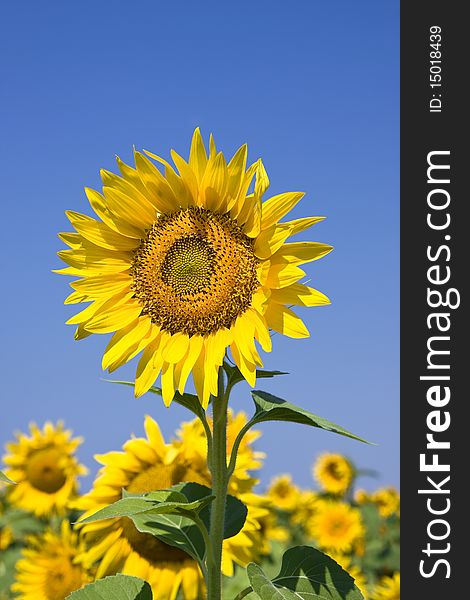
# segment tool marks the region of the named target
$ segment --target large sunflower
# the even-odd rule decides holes
[[[146,438],[135,438],[124,443],[123,452],[112,452],[96,457],[103,466],[94,483],[92,491],[78,500],[78,507],[86,510],[85,517],[122,497],[122,489],[135,493],[167,488],[182,481],[191,481],[211,486],[210,474],[205,463],[197,459],[199,435],[196,423],[183,426],[181,438],[170,444],[165,443],[157,423],[150,417],[145,418]],[[173,600],[181,587],[185,600],[192,600],[203,596],[203,580],[197,563],[182,551],[167,545],[149,534],[139,533],[129,519],[121,518],[84,525],[82,531],[88,547],[81,559],[87,567],[97,562],[97,578],[119,572],[144,578],[151,584],[156,600]],[[244,487],[245,493],[237,495],[248,505],[248,517],[242,530],[235,536],[224,541],[222,566],[224,574],[232,575],[235,563],[245,565],[259,556],[261,535],[259,519],[265,516],[267,510],[250,501],[250,494],[246,489],[247,475],[244,467],[237,467],[232,478],[230,492]],[[229,438],[234,437],[234,431],[246,422],[229,416]],[[252,449],[247,446],[239,451],[253,457]],[[241,462],[258,466],[258,461],[251,462],[246,458]]]
[[[84,550],[76,532],[71,531],[68,521],[63,521],[59,533],[49,529],[42,535],[30,537],[27,541],[27,546],[22,551],[22,557],[17,563],[16,581],[12,586],[12,591],[16,593],[15,598],[22,600],[63,600],[72,592],[80,588],[91,580],[89,573],[76,560],[79,553]]]
[[[74,290],[65,303],[92,302],[89,306],[66,322],[78,326],[74,337],[80,339],[90,334],[115,332],[104,353],[103,368],[113,371],[143,351],[137,367],[135,393],[137,397],[146,392],[161,373],[164,402],[169,405],[176,389],[183,393],[191,370],[199,398],[206,407],[211,394],[217,395],[217,376],[227,348],[246,380],[253,386],[256,379],[256,367],[262,365],[255,341],[266,351],[271,351],[270,329],[295,338],[307,337],[309,333],[300,319],[287,305],[316,306],[330,303],[323,294],[298,282],[305,274],[299,265],[321,258],[332,250],[331,246],[315,242],[285,242],[288,238],[321,221],[324,217],[309,217],[278,223],[304,196],[299,192],[282,193],[262,202],[269,181],[261,159],[247,168],[247,146],[242,146],[227,164],[223,154],[217,151],[212,136],[208,157],[198,128],[193,137],[188,163],[175,151],[170,152],[177,171],[165,160],[149,152],[135,152],[135,169],[117,159],[121,177],[102,169],[103,193],[86,188],[88,199],[99,220],[71,211],[66,213],[76,231],[58,236],[71,248],[57,253],[70,266],[57,272],[82,278],[71,283]],[[148,157],[165,166],[163,175]]]
[[[17,484],[9,487],[7,492],[9,501],[13,505],[40,516],[48,515],[54,513],[63,515],[71,499],[75,497],[78,487],[77,476],[86,474],[86,468],[78,463],[75,453],[76,449],[82,442],[81,438],[72,438],[72,432],[64,429],[63,423],[59,421],[55,427],[52,423],[46,422],[42,430],[34,424],[30,424],[30,436],[22,433],[16,434],[17,441],[5,444],[8,454],[3,457],[4,462],[8,467],[5,473]]]

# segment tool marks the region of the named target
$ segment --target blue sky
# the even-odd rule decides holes
[[[95,474],[94,453],[118,449],[131,433],[142,435],[144,414],[153,414],[169,438],[187,414],[176,405],[167,410],[155,395],[133,400],[131,390],[104,382],[100,364],[107,336],[93,336],[81,342],[73,341],[73,327],[63,324],[73,311],[62,303],[69,290],[66,278],[50,273],[60,265],[55,253],[62,247],[55,233],[70,229],[63,210],[90,211],[82,188],[99,186],[99,168],[115,170],[114,155],[130,162],[133,145],[168,156],[170,147],[186,155],[193,128],[200,126],[206,139],[212,131],[220,148],[229,154],[248,141],[251,159],[263,158],[271,180],[270,193],[301,189],[308,193],[292,216],[323,215],[329,218],[311,229],[308,238],[332,244],[336,249],[327,257],[306,267],[312,284],[332,298],[332,306],[299,310],[313,335],[300,342],[276,335],[273,353],[265,356],[265,367],[288,371],[291,375],[258,386],[332,420],[379,445],[371,446],[294,424],[264,424],[258,448],[268,454],[261,477],[265,483],[276,473],[291,472],[300,486],[312,485],[310,466],[317,452],[325,450],[347,453],[359,467],[380,471],[379,479],[361,478],[359,484],[366,488],[399,483],[399,11],[398,2],[358,1],[306,2],[166,3],[143,0],[136,2],[12,2],[3,6],[0,41],[2,88],[0,107],[3,122],[1,142],[3,292],[2,297],[2,409],[0,445],[11,439],[13,430],[25,430],[29,422],[61,419],[85,440],[78,455]],[[250,410],[248,385],[242,385],[234,396],[233,408]],[[136,364],[117,373],[118,377],[132,378]],[[82,483],[85,490],[91,484],[91,475]]]

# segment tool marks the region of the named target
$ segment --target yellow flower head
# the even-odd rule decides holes
[[[354,498],[357,503],[361,505],[371,501],[371,497],[369,493],[366,490],[362,489],[358,489],[354,494]]]
[[[89,573],[76,560],[79,553],[83,551],[83,545],[79,541],[77,533],[71,531],[68,521],[63,521],[59,533],[50,529],[40,536],[33,536],[27,539],[27,545],[22,552],[22,557],[17,563],[16,580],[11,589],[16,593],[19,600],[63,600],[72,592],[80,588],[91,580]]]
[[[354,543],[358,541],[364,534],[364,529],[359,510],[344,502],[324,500],[318,502],[316,511],[314,515],[306,525],[307,531],[317,542],[323,548],[341,553],[348,552],[352,548]]]
[[[399,515],[400,513],[400,496],[397,490],[391,486],[386,488],[382,488],[373,493],[370,499],[378,508],[380,515],[386,518],[394,514]]]
[[[208,405],[210,393],[217,395],[217,375],[228,346],[236,364],[250,385],[255,386],[256,367],[262,365],[255,341],[266,351],[271,351],[270,329],[295,338],[309,337],[306,327],[288,306],[312,306],[329,304],[328,298],[321,293],[298,282],[305,274],[299,265],[319,259],[331,251],[331,246],[315,242],[286,242],[288,238],[321,221],[324,217],[311,217],[279,222],[302,198],[303,192],[286,192],[261,201],[270,181],[260,159],[247,168],[247,146],[242,146],[228,163],[211,138],[208,156],[200,132],[195,129],[188,161],[172,150],[171,155],[177,171],[165,160],[149,152],[134,152],[135,169],[117,159],[121,176],[102,170],[103,192],[85,189],[97,219],[68,210],[67,215],[76,231],[58,236],[69,248],[58,253],[68,267],[57,272],[81,278],[71,283],[73,290],[65,304],[88,302],[92,304],[67,321],[78,326],[74,337],[80,339],[94,333],[115,332],[105,351],[102,366],[111,372],[143,351],[137,367],[135,396],[143,395],[161,374],[164,403],[169,405],[176,389],[183,393],[190,372],[203,407]],[[164,167],[163,175],[149,157]]]
[[[315,512],[317,504],[321,500],[317,492],[310,490],[302,490],[299,494],[297,504],[292,514],[290,519],[292,523],[303,525],[308,522]]]
[[[112,452],[94,457],[103,465],[90,492],[77,501],[77,507],[85,509],[84,517],[90,515],[121,498],[123,488],[132,493],[142,493],[157,489],[164,489],[185,480],[211,486],[211,479],[206,462],[198,459],[202,448],[198,424],[193,423],[183,425],[180,438],[169,444],[165,443],[157,423],[150,417],[145,418],[146,437],[129,439],[123,446],[123,452]],[[80,558],[88,568],[97,562],[97,579],[118,572],[143,578],[151,584],[155,600],[174,599],[180,588],[186,600],[194,600],[203,595],[203,580],[197,563],[184,552],[168,545],[149,534],[139,532],[129,518],[120,518],[86,524],[81,529],[88,548]],[[224,574],[233,575],[234,563],[245,565],[259,556],[261,544],[260,524],[258,518],[266,513],[251,501],[251,493],[237,495],[248,507],[248,515],[244,527],[237,535],[224,541],[222,566]],[[243,467],[235,468],[230,492],[245,487],[247,476],[245,468],[250,461],[242,458]],[[228,429],[233,436],[234,423],[240,428],[246,421],[230,415]],[[253,458],[253,450],[247,445],[242,452]],[[260,465],[255,460],[252,464]]]
[[[350,461],[340,454],[335,454],[323,453],[314,464],[313,471],[314,476],[324,491],[328,493],[344,495],[351,485],[354,477],[354,469]]]
[[[400,572],[395,572],[391,577],[387,576],[382,578],[377,585],[373,591],[371,596],[371,600],[400,600]]]
[[[301,490],[293,483],[290,475],[286,474],[284,475],[279,475],[272,479],[267,493],[268,497],[273,503],[273,505],[282,510],[289,512],[293,512],[298,507],[301,496]]]
[[[6,444],[7,454],[3,457],[4,463],[9,466],[5,474],[17,483],[7,489],[9,503],[40,516],[49,515],[53,513],[64,514],[70,500],[75,497],[78,489],[77,476],[86,474],[86,468],[79,464],[75,456],[75,451],[81,443],[81,438],[72,438],[70,430],[64,430],[63,422],[58,422],[56,426],[47,421],[42,430],[34,424],[30,424],[30,436],[22,433],[16,434],[17,441]]]

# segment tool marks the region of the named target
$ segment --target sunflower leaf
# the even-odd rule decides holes
[[[261,600],[323,600],[327,598],[331,600],[363,600],[363,596],[354,583],[354,579],[331,558],[318,550],[307,546],[299,546],[287,550],[283,555],[281,568],[279,574],[271,580],[265,574],[259,565],[250,562],[247,568],[247,573],[253,590]]]
[[[266,392],[256,390],[251,393],[256,407],[255,413],[247,425],[246,429],[258,423],[269,421],[280,421],[293,422],[308,425],[332,432],[366,443],[371,443],[326,419],[316,415],[308,411]]]
[[[204,560],[206,549],[203,535],[198,526],[191,518],[191,511],[185,509],[189,506],[198,504],[199,518],[209,531],[210,515],[210,504],[213,499],[210,488],[194,482],[184,482],[174,486],[170,489],[181,493],[186,497],[188,504],[182,504],[180,514],[174,513],[162,513],[154,509],[130,515],[137,529],[142,532],[151,534],[164,542],[185,552],[200,563]],[[233,496],[228,495],[226,506],[226,516],[224,526],[224,539],[234,536],[241,530],[245,522],[247,514],[247,508],[241,501]]]
[[[1,470],[0,472],[0,482],[11,484],[12,484],[16,483],[14,482],[7,477]]]
[[[196,484],[181,484],[170,489],[155,491],[139,495],[126,495],[121,499],[110,505],[102,509],[80,521],[80,524],[84,524],[111,518],[130,517],[137,514],[151,511],[154,514],[169,514],[189,516],[193,513],[197,513],[210,504],[214,498],[210,493],[210,489],[203,486],[199,486],[204,488],[204,495],[194,499],[188,499],[183,492],[188,485],[198,485]]]
[[[74,591],[65,600],[152,600],[153,597],[150,585],[145,581],[136,577],[120,574],[106,577],[87,585],[81,589]]]
[[[189,410],[200,419],[205,421],[205,412],[197,396],[189,393],[181,394],[176,391],[173,401]],[[127,381],[105,380],[112,383],[134,387],[134,382]],[[162,389],[152,385],[148,392],[156,394],[160,396],[162,395]]]
[[[237,367],[229,364],[225,361],[223,367],[227,375],[230,382],[234,385],[240,382],[245,380],[245,378]],[[271,378],[275,377],[279,375],[284,375],[288,374],[287,372],[277,371],[272,371],[257,369],[256,372],[256,379]]]

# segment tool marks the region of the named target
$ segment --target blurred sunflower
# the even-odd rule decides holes
[[[12,591],[16,593],[15,598],[22,600],[63,600],[72,592],[80,588],[91,580],[90,574],[76,561],[78,554],[83,551],[83,544],[79,540],[77,533],[72,531],[68,522],[64,520],[61,525],[59,533],[49,529],[40,536],[34,536],[27,538],[27,545],[22,551],[22,557],[17,563],[16,581],[12,586]]]
[[[327,493],[344,495],[351,485],[354,477],[354,468],[350,461],[340,454],[324,453],[318,457],[314,465],[313,472],[315,478],[323,489]]]
[[[9,466],[5,473],[17,484],[8,488],[7,493],[8,500],[11,504],[40,516],[48,515],[54,513],[63,515],[70,500],[75,497],[78,489],[77,476],[86,474],[87,470],[84,466],[79,464],[75,456],[76,449],[82,442],[81,438],[71,438],[72,434],[71,430],[64,430],[63,422],[58,422],[56,426],[47,421],[41,431],[35,424],[30,424],[30,436],[22,433],[16,434],[17,441],[6,444],[7,454],[3,457],[4,463]]]
[[[273,478],[268,489],[267,496],[277,508],[290,512],[294,511],[298,506],[301,496],[301,492],[297,486],[292,481],[290,474],[284,474]]]
[[[400,496],[397,490],[391,486],[386,488],[382,488],[374,492],[370,497],[370,501],[374,503],[378,508],[380,515],[386,518],[395,514],[400,515]]]
[[[310,535],[315,538],[318,543],[321,547],[341,553],[350,551],[353,545],[364,535],[364,529],[359,510],[344,502],[326,500],[322,500],[317,503],[315,514],[306,525],[307,530]]]
[[[304,525],[311,519],[314,514],[317,503],[321,498],[316,491],[309,490],[301,490],[298,499],[296,506],[290,518],[291,522],[295,524]]]
[[[78,326],[74,337],[81,339],[93,333],[115,332],[104,353],[102,368],[113,371],[143,351],[137,367],[135,390],[136,397],[144,394],[161,374],[164,403],[169,405],[176,389],[183,393],[191,370],[199,398],[205,408],[211,394],[217,395],[217,375],[228,346],[236,364],[250,385],[255,386],[256,367],[262,365],[255,343],[255,338],[265,351],[271,351],[270,329],[295,338],[308,337],[309,333],[301,320],[287,305],[316,306],[330,303],[324,294],[297,282],[306,274],[298,265],[319,259],[331,251],[331,246],[315,242],[285,243],[287,239],[321,221],[324,217],[311,217],[278,223],[304,196],[299,192],[281,193],[261,203],[270,182],[260,159],[247,168],[247,145],[242,146],[228,163],[211,138],[209,157],[197,128],[193,136],[188,162],[172,150],[171,155],[179,173],[165,160],[149,152],[134,152],[135,169],[117,159],[121,177],[102,169],[103,193],[86,188],[87,197],[99,220],[70,210],[66,213],[76,232],[58,235],[70,249],[57,253],[68,267],[57,272],[82,278],[71,283],[74,291],[64,303],[92,302],[89,306],[66,322]],[[164,166],[163,175],[148,156]]]
[[[210,475],[205,462],[197,460],[199,440],[198,428],[194,423],[182,427],[182,438],[166,445],[157,423],[150,417],[145,418],[146,438],[133,438],[123,445],[123,452],[112,452],[95,457],[104,466],[100,471],[91,491],[77,501],[77,507],[87,510],[84,516],[92,514],[101,508],[120,499],[123,489],[135,493],[167,488],[182,481],[190,481],[211,486]],[[82,532],[89,548],[80,558],[87,567],[98,561],[96,578],[119,572],[144,578],[151,584],[155,600],[173,600],[181,588],[185,600],[192,600],[203,596],[203,580],[197,563],[181,550],[169,546],[149,534],[139,533],[129,518],[119,518],[83,525]],[[245,565],[259,556],[261,544],[261,527],[257,516],[264,516],[264,511],[250,501],[250,494],[246,493],[238,496],[248,507],[248,515],[243,529],[235,536],[224,541],[223,554],[223,573],[229,575],[233,573],[234,563]],[[236,487],[246,480],[246,475],[243,469],[235,469],[232,486]],[[237,428],[245,423],[230,415],[228,428],[231,433],[236,422]],[[252,455],[252,448],[246,447],[240,451]],[[257,460],[251,464],[260,466]],[[246,465],[249,461],[241,460]]]
[[[382,578],[377,585],[373,591],[371,596],[371,600],[400,600],[400,573],[398,572],[393,574],[391,577],[387,576]]]

